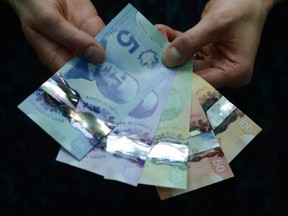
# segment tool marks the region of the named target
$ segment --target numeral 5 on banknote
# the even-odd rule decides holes
[[[129,4],[95,37],[102,45],[105,48],[107,59],[103,64],[98,65],[94,65],[78,57],[75,57],[64,65],[61,69],[50,78],[18,106],[21,110],[58,142],[69,152],[78,159],[82,159],[91,149],[99,143],[101,139],[109,134],[124,117],[131,111],[170,73],[175,73],[175,70],[164,67],[161,62],[160,58],[164,48],[169,44],[166,40],[156,28],[139,12],[131,5]]]

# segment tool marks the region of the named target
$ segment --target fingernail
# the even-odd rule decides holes
[[[169,48],[164,52],[163,57],[163,62],[166,66],[170,67],[174,67],[179,65],[181,63],[182,57],[182,56],[178,50],[174,47],[171,47]]]
[[[84,58],[90,62],[94,64],[99,64],[104,62],[106,57],[104,51],[99,48],[95,46],[91,46],[87,48],[84,53]]]

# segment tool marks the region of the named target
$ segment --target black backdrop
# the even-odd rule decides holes
[[[249,85],[238,89],[220,89],[221,93],[257,123],[263,130],[230,164],[236,177],[165,201],[160,201],[154,187],[142,185],[135,187],[118,182],[105,180],[100,176],[54,161],[60,146],[18,109],[16,106],[52,75],[41,63],[31,47],[25,39],[19,22],[11,8],[4,3],[0,3],[0,50],[1,54],[0,99],[0,141],[0,215],[53,215],[57,213],[79,215],[114,215],[118,214],[135,215],[157,215],[161,214],[182,215],[287,215],[288,205],[287,164],[288,160],[286,135],[288,127],[287,121],[288,75],[288,37],[287,27],[288,15],[288,3],[283,3],[275,6],[271,12],[265,25],[262,40],[258,51],[253,78]],[[204,5],[204,1],[181,1],[171,0],[161,1],[157,0],[139,1],[135,0],[130,2],[154,24],[159,23],[164,23],[183,30],[193,26],[199,18]],[[105,1],[95,3],[102,19],[108,23],[129,1]]]

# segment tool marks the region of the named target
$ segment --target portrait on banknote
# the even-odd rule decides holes
[[[94,65],[85,61],[80,61],[78,64],[65,74],[65,78],[68,80],[73,79],[82,79],[94,82],[97,87],[103,96],[112,101],[118,104],[126,103],[136,97],[139,90],[139,84],[137,80],[127,73],[111,63],[107,62],[100,65]],[[159,101],[158,96],[156,92],[152,90],[128,115],[134,118],[145,118],[151,116],[157,108]]]
[[[122,70],[118,67],[107,61],[100,65],[94,65],[88,62],[84,61],[80,61],[77,65],[65,74],[65,79],[82,79],[93,82],[104,97],[109,99],[116,103],[122,104],[128,102],[137,96],[139,89],[139,84],[137,80],[127,73]]]

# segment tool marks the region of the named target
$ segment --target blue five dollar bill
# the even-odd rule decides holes
[[[142,14],[135,9],[132,5],[128,4],[97,36],[96,38],[106,50],[107,60],[102,64],[98,65],[94,65],[76,56],[66,64],[18,106],[21,110],[58,142],[69,152],[78,159],[82,159],[91,149],[99,143],[101,139],[110,133],[122,119],[140,103],[144,97],[154,89],[166,76],[174,71],[163,66],[160,59],[164,49],[168,44],[167,40],[160,33]]]
[[[135,186],[137,185],[143,169],[147,153],[150,149],[150,145],[152,141],[166,101],[168,97],[171,86],[175,77],[175,74],[171,73],[149,94],[144,98],[142,102],[129,113],[113,130],[108,136],[108,137],[101,140],[99,144],[83,157],[80,161],[76,159],[70,154],[62,148],[60,150],[57,156],[56,160],[103,176],[107,179],[115,180]],[[109,146],[109,136],[112,136],[113,141],[112,146]]]

